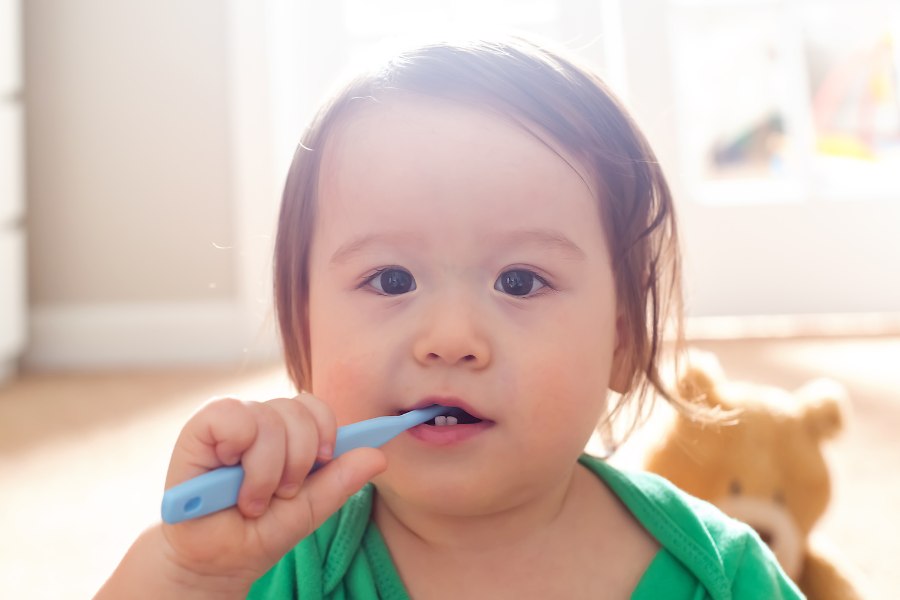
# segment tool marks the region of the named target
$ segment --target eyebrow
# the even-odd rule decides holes
[[[376,245],[395,246],[420,246],[424,240],[422,234],[396,232],[398,233],[375,233],[360,235],[343,244],[335,251],[330,260],[331,264],[339,265],[347,262],[355,256]]]
[[[502,235],[496,245],[500,246],[513,245],[534,245],[550,250],[556,250],[574,259],[586,259],[586,254],[579,246],[563,233],[548,229],[523,229],[511,231]],[[343,244],[335,251],[330,260],[330,264],[339,265],[347,262],[355,256],[364,252],[371,247],[379,245],[392,246],[414,246],[421,247],[424,242],[424,235],[416,233],[395,232],[397,233],[376,233],[366,234],[353,238]]]
[[[575,259],[582,259],[586,258],[586,253],[574,242],[567,236],[561,232],[548,229],[525,229],[523,230],[516,230],[504,235],[501,239],[503,244],[531,244],[553,250],[557,250],[570,256]]]

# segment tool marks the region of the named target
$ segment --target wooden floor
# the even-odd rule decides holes
[[[208,397],[226,395],[263,399],[291,392],[279,366],[85,374],[28,374],[0,390],[0,597],[39,599],[87,598],[96,590],[140,530],[158,518],[159,501],[169,453],[182,422]],[[831,376],[849,388],[854,409],[848,431],[828,448],[836,490],[829,511],[817,529],[867,577],[873,599],[894,597],[900,587],[900,571],[896,567],[900,526],[900,339],[871,337],[856,339],[763,340],[696,343],[701,348],[715,352],[732,378],[753,380],[793,388],[817,376]],[[639,454],[640,435],[621,456]]]

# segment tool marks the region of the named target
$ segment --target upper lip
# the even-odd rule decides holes
[[[438,405],[450,408],[459,408],[472,416],[483,421],[490,421],[469,404],[463,400],[456,397],[438,396],[431,396],[422,399],[411,406],[400,410],[401,414],[409,411],[434,405]]]

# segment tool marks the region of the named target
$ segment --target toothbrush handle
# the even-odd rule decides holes
[[[173,524],[207,515],[236,505],[239,491],[244,478],[244,471],[241,465],[234,465],[215,469],[186,481],[167,490],[163,497],[161,513],[164,522]]]
[[[166,523],[173,524],[199,518],[237,505],[237,498],[244,480],[244,468],[239,464],[232,467],[220,467],[188,480],[169,489],[163,495],[162,518]],[[314,473],[323,465],[315,463],[309,473]]]
[[[193,478],[171,488],[164,493],[161,512],[163,521],[172,524],[208,515],[237,505],[238,496],[245,474],[243,467],[239,464],[234,466],[220,467]],[[312,467],[310,474],[318,469],[323,465],[317,463]]]

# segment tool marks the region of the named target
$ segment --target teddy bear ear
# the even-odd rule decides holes
[[[849,408],[849,402],[846,390],[840,383],[829,379],[819,379],[806,384],[796,393],[802,404],[802,415],[807,426],[817,439],[827,439],[831,438],[843,429]]]
[[[691,350],[684,356],[684,361],[680,366],[680,375],[678,383],[678,389],[680,396],[686,400],[698,402],[713,403],[717,395],[712,393],[718,381],[724,380],[724,374],[718,359],[712,353]]]

